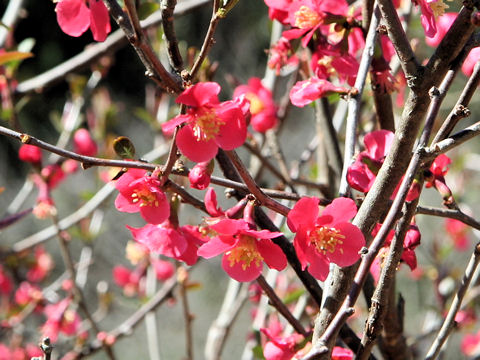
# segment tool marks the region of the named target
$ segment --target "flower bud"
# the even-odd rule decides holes
[[[37,147],[32,145],[26,144],[24,144],[20,147],[19,152],[19,156],[20,160],[34,164],[40,164],[42,159],[41,149]]]
[[[81,128],[76,131],[73,137],[74,148],[75,152],[81,155],[88,156],[92,156],[96,155],[97,151],[97,146],[87,129]]]
[[[213,162],[202,162],[197,164],[190,170],[189,175],[190,187],[195,189],[202,190],[206,189],[209,186],[210,182],[211,175],[213,171]]]

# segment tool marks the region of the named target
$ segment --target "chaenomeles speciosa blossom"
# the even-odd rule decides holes
[[[279,246],[274,243],[271,239],[284,235],[280,232],[271,232],[267,230],[256,230],[256,226],[251,216],[251,211],[253,211],[253,205],[249,202],[245,208],[243,219],[234,219],[222,218],[209,221],[209,229],[216,233],[212,238],[198,249],[198,255],[208,259],[223,253],[222,263],[222,267],[227,274],[234,279],[241,282],[247,282],[252,281],[261,276],[264,261],[268,267],[279,271],[283,270],[287,264],[287,260],[285,255]]]
[[[115,201],[115,207],[120,211],[130,213],[140,212],[145,221],[151,224],[159,224],[165,221],[170,216],[170,207],[169,202],[165,194],[160,187],[160,181],[155,175],[150,175],[144,170],[131,168],[125,173],[115,182],[115,186],[119,193]]]
[[[329,264],[333,263],[341,267],[353,265],[360,257],[359,251],[365,244],[365,240],[361,231],[354,225],[348,222],[357,214],[357,208],[353,200],[346,198],[338,198],[325,208],[319,217],[319,199],[315,197],[304,197],[298,201],[288,215],[287,222],[290,229],[296,233],[294,240],[294,246],[303,269],[308,267],[308,271],[317,279],[324,281],[329,273]]]
[[[220,102],[217,97],[221,89],[219,84],[212,82],[201,82],[190,87],[177,97],[176,102],[188,106],[187,112],[177,116],[162,125],[162,129],[165,134],[172,134],[177,126],[182,125],[177,134],[176,143],[183,155],[195,162],[203,162],[208,161],[215,157],[219,148],[226,150],[232,150],[240,146],[245,142],[247,131],[247,123],[246,119],[249,114],[249,102],[244,96],[231,101]]]
[[[102,42],[104,41],[111,30],[109,15],[108,11],[102,0],[60,0],[57,4],[55,9],[57,17],[57,21],[62,31],[68,35],[75,37],[79,37],[90,28],[92,32],[94,40]]]

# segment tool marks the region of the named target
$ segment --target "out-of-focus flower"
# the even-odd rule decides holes
[[[34,255],[35,261],[32,267],[28,271],[26,275],[28,281],[33,282],[41,282],[49,273],[52,269],[54,265],[53,260],[50,254],[46,252],[42,245],[35,248]]]
[[[421,235],[416,225],[411,225],[407,232],[403,241],[403,253],[402,251],[401,261],[406,263],[410,267],[411,271],[415,270],[417,267],[417,260],[415,252],[416,247],[420,245]],[[383,246],[373,263],[370,270],[375,280],[378,281],[383,263],[389,252],[389,248],[392,240],[395,234],[394,230],[391,230],[388,235]],[[375,237],[380,229],[381,224],[377,224],[372,233],[372,236]]]
[[[289,16],[288,10],[290,6],[294,0],[264,0],[269,9],[269,15],[270,19],[278,21],[284,24],[288,24],[288,14]]]
[[[432,37],[425,37],[426,42],[429,46],[436,47],[438,46],[445,35],[456,18],[458,14],[456,13],[445,13],[444,15],[439,17],[436,22],[437,30],[436,34]]]
[[[130,213],[140,212],[141,216],[149,223],[154,224],[159,224],[166,220],[170,213],[170,206],[167,198],[165,194],[160,188],[160,181],[156,177],[148,175],[145,170],[135,169],[130,169],[125,173],[115,182],[115,186],[119,193],[115,201],[116,208],[120,211]]]
[[[42,327],[41,332],[44,337],[49,337],[52,342],[56,342],[56,341],[60,332],[68,336],[74,335],[78,335],[80,330],[81,318],[73,309],[69,309],[71,302],[71,298],[66,298],[55,304],[50,304],[45,307],[44,312],[47,320]]]
[[[436,18],[443,16],[445,12],[445,9],[449,7],[441,0],[412,0],[416,5],[420,6],[421,16],[420,15],[422,27],[423,26],[426,37],[433,38],[437,32],[437,27]]]
[[[24,306],[32,302],[37,303],[43,300],[43,294],[41,289],[37,286],[30,283],[24,280],[18,287],[15,292],[14,298],[16,303],[21,306]]]
[[[57,21],[62,31],[71,36],[76,37],[80,37],[89,27],[91,30],[95,41],[104,41],[111,30],[109,14],[107,9],[102,0],[60,0],[57,4],[55,9],[57,16]]]
[[[19,157],[22,161],[31,163],[37,165],[41,164],[42,158],[42,154],[40,148],[36,146],[27,144],[23,144],[19,149]]]
[[[320,45],[312,56],[311,66],[315,74],[319,79],[327,79],[336,76],[342,83],[346,82],[351,86],[353,86],[357,75],[359,65],[356,59],[346,51],[342,51],[341,46],[335,46],[327,45],[329,46]]]
[[[473,72],[475,64],[477,63],[480,58],[480,47],[474,47],[470,52],[462,65],[462,72],[467,76],[471,76]]]
[[[357,214],[357,209],[353,200],[346,198],[337,198],[323,210],[322,215],[319,216],[319,199],[314,197],[304,197],[299,200],[288,214],[287,223],[290,229],[296,233],[294,240],[294,246],[303,269],[308,266],[308,271],[317,279],[324,281],[329,273],[329,264],[334,263],[342,267],[353,265],[360,257],[359,251],[365,244],[365,240],[361,231],[354,225],[348,222]]]
[[[352,360],[354,356],[354,354],[350,349],[346,349],[341,347],[335,346],[332,351],[332,355],[331,359],[334,360]]]
[[[4,295],[8,295],[12,290],[13,289],[13,285],[9,275],[6,273],[2,265],[0,265],[0,294]]]
[[[175,273],[175,268],[171,262],[163,260],[160,260],[152,259],[152,264],[155,270],[156,276],[158,280],[165,281],[172,277]]]
[[[308,104],[322,97],[327,96],[334,93],[344,94],[348,94],[349,90],[346,88],[334,85],[330,82],[324,79],[320,79],[316,77],[313,77],[307,80],[297,82],[292,88],[289,95],[291,100],[292,104],[299,107],[303,107]]]
[[[95,142],[92,138],[88,130],[83,128],[76,131],[73,137],[74,151],[80,155],[89,156],[95,156],[97,152],[97,146]]]
[[[464,251],[469,249],[471,243],[468,238],[467,234],[470,228],[464,223],[460,221],[455,219],[447,218],[444,224],[446,232],[449,236],[457,250]]]
[[[269,58],[268,63],[268,67],[275,70],[277,75],[279,75],[281,69],[285,66],[289,65],[296,66],[298,63],[298,58],[293,54],[291,45],[289,40],[283,37],[282,37],[268,50]]]
[[[147,260],[150,252],[146,246],[137,242],[133,241],[129,241],[127,242],[126,251],[126,257],[130,262],[132,265],[136,265]]]
[[[139,292],[143,292],[140,289],[140,281],[142,277],[142,273],[137,272],[139,271],[132,270],[122,265],[118,265],[113,268],[113,278],[115,283],[122,288],[125,296],[130,297],[135,296]]]
[[[216,154],[219,147],[225,150],[232,150],[242,145],[245,141],[247,132],[246,119],[248,112],[248,101],[243,98],[219,103],[218,96],[221,89],[219,84],[212,82],[205,82],[196,84],[186,89],[182,94],[177,97],[176,102],[189,106],[186,114],[177,116],[162,125],[163,132],[170,135],[178,125],[185,124],[177,133],[176,142],[179,149],[186,157],[195,162],[202,162],[211,160]]]
[[[465,355],[470,357],[477,356],[480,354],[480,331],[475,334],[468,334],[463,337],[461,344],[461,350]]]
[[[263,86],[259,78],[254,77],[249,79],[248,85],[239,85],[234,91],[233,96],[236,97],[243,95],[249,100],[251,117],[250,123],[255,131],[262,132],[262,133],[274,127],[277,123],[276,108],[271,91]]]

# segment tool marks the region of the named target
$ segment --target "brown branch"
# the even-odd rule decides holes
[[[176,37],[174,25],[173,21],[174,19],[174,9],[177,4],[177,0],[162,0],[161,4],[162,24],[166,42],[168,55],[170,64],[175,71],[179,74],[183,69],[183,60],[178,47],[178,41]]]
[[[144,65],[146,69],[146,75],[154,81],[167,92],[179,94],[183,89],[180,78],[169,73],[164,67],[153,50],[141,27],[133,0],[125,0],[125,5],[127,13],[126,15],[119,5],[116,0],[103,0],[110,14],[118,25],[123,31]]]
[[[460,221],[467,225],[468,225],[480,231],[480,222],[473,218],[474,217],[469,216],[458,209],[446,209],[431,207],[421,206],[417,206],[416,212],[419,214],[429,215],[447,218],[455,219]]]

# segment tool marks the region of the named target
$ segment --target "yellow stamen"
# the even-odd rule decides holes
[[[295,26],[301,29],[309,29],[314,27],[322,22],[322,18],[319,13],[315,11],[304,5],[303,4],[295,14],[294,13],[295,19]]]
[[[436,17],[444,15],[446,9],[450,7],[442,1],[444,0],[437,0],[439,1],[429,3],[429,5],[431,8],[433,12],[435,17]]]
[[[256,94],[252,93],[248,93],[246,96],[246,97],[250,102],[250,111],[252,115],[255,115],[261,112],[264,108],[264,104],[263,102]]]
[[[197,141],[208,141],[216,137],[219,132],[220,126],[226,124],[223,120],[217,116],[214,110],[206,110],[198,113],[195,117],[195,123],[193,127],[194,136],[197,138]]]
[[[233,249],[225,253],[232,268],[236,263],[241,263],[242,269],[245,270],[251,266],[252,261],[258,268],[263,260],[263,258],[258,251],[256,244],[256,239],[250,236],[244,235],[240,235],[241,237],[239,242],[237,246]]]
[[[324,255],[328,252],[332,253],[336,251],[337,246],[340,246],[339,253],[343,253],[343,249],[340,245],[343,245],[343,239],[345,239],[345,236],[341,234],[339,230],[332,228],[322,226],[318,226],[308,234],[310,244],[314,246],[318,252]]]
[[[153,206],[157,207],[159,204],[156,195],[147,189],[144,188],[140,189],[135,189],[131,196],[133,198],[132,201],[134,204],[139,203],[140,208],[141,207],[148,206]]]

